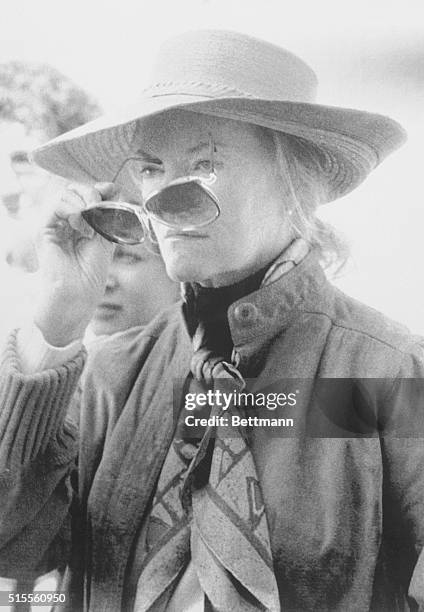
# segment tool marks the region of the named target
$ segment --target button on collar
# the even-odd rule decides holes
[[[252,303],[248,302],[244,302],[237,305],[234,311],[234,316],[237,322],[241,325],[251,325],[256,322],[259,314],[258,308]]]

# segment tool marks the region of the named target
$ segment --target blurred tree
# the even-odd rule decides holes
[[[28,132],[40,132],[44,137],[53,138],[82,124],[100,115],[100,108],[90,95],[59,71],[47,64],[17,61],[11,61],[0,65],[0,120],[22,123]]]
[[[34,236],[40,216],[40,209],[52,194],[63,187],[62,179],[50,175],[30,162],[27,152],[40,144],[91,120],[100,114],[100,108],[90,95],[59,71],[47,64],[19,61],[10,61],[0,64],[0,210],[1,218],[0,261],[6,262],[16,270],[32,272],[37,269],[38,263],[34,243]],[[10,295],[12,311],[19,299],[16,295]]]

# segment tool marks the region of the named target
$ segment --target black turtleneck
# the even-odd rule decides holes
[[[192,338],[197,330],[196,336],[201,338],[200,344],[194,349],[205,348],[222,357],[226,360],[230,360],[233,346],[227,316],[227,312],[230,305],[245,296],[255,291],[259,288],[268,266],[267,266],[252,275],[232,285],[215,288],[207,288],[195,283],[186,285],[186,291],[184,309],[184,313],[189,334]]]

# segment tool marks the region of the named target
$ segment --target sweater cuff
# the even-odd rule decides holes
[[[17,335],[17,354],[20,359],[22,373],[27,374],[31,374],[47,369],[59,367],[67,361],[75,358],[83,347],[81,340],[76,340],[68,345],[63,347],[57,347],[50,344],[45,340],[41,331],[34,322],[25,326],[18,330]]]
[[[27,375],[22,373],[20,357],[17,352],[16,341],[17,330],[11,334],[7,342],[3,357],[0,363],[0,464],[3,469],[25,465],[44,453],[50,440],[60,438],[64,419],[84,365],[86,353],[83,347],[76,356],[59,367]]]

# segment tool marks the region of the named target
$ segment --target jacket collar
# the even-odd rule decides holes
[[[228,317],[232,339],[236,350],[245,353],[253,353],[287,327],[299,311],[304,309],[309,305],[316,304],[323,294],[323,288],[329,284],[318,261],[317,256],[312,250],[298,265],[272,283],[262,286],[256,291],[231,304],[228,310]]]

